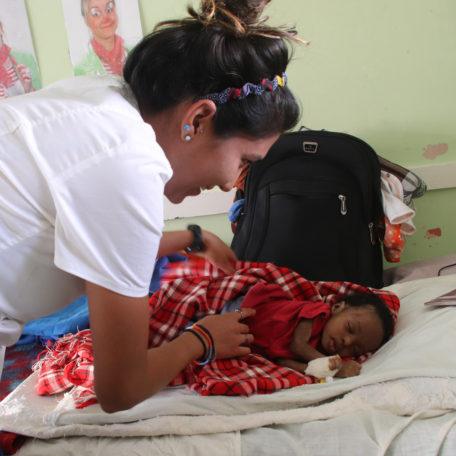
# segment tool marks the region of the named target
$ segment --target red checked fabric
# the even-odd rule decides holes
[[[384,299],[396,320],[399,307],[399,299],[390,292],[372,289],[346,282],[310,282],[289,269],[266,263],[238,262],[234,275],[227,275],[202,259],[192,258],[187,262],[171,264],[171,268],[163,276],[161,289],[150,298],[150,328],[149,347],[155,347],[172,340],[182,332],[189,323],[210,314],[219,313],[227,301],[247,292],[252,286],[260,282],[280,285],[292,300],[323,301],[331,305],[343,296],[357,292],[374,292]],[[263,394],[308,383],[314,383],[315,379],[287,368],[278,366],[257,354],[252,354],[241,358],[214,361],[205,366],[188,365],[170,384],[174,386],[185,384],[192,390],[202,395],[240,395]],[[93,360],[90,329],[58,340],[36,367],[39,371],[37,394],[54,394],[70,389],[78,409],[96,402],[93,386]]]
[[[82,408],[97,402],[94,390],[94,385],[92,340],[91,331],[89,329],[73,334],[69,334],[57,340],[54,345],[45,352],[45,357],[34,366],[35,370],[39,369],[39,376],[36,386],[36,390],[39,395],[48,395],[55,394],[70,390],[74,400],[76,408]]]

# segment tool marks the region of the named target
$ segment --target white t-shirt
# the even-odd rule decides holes
[[[147,295],[163,226],[163,190],[172,173],[169,163],[157,142],[152,127],[143,121],[128,90],[119,79],[111,77],[79,77],[57,83],[37,92],[0,102],[0,345],[11,345],[19,337],[22,323],[53,312],[66,305],[83,292],[84,279],[126,296],[138,297]]]

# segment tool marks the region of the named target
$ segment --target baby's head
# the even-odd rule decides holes
[[[343,357],[348,356],[355,357],[366,353],[375,351],[391,337],[394,327],[394,321],[390,311],[381,298],[374,294],[360,293],[347,296],[332,306],[331,310],[332,314],[323,329],[321,341],[321,350],[327,355],[338,354]]]

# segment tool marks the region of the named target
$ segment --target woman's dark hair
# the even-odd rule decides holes
[[[162,22],[131,51],[124,68],[124,78],[133,91],[143,116],[159,113],[185,100],[196,100],[214,92],[219,92],[229,87],[239,88],[248,82],[258,84],[263,78],[272,79],[277,75],[281,76],[290,61],[289,41],[298,40],[294,29],[276,28],[268,26],[259,18],[268,0],[202,0],[199,12],[188,6],[189,17],[179,20]],[[218,106],[214,121],[215,133],[220,136],[231,136],[237,134],[260,138],[289,130],[295,126],[299,117],[299,106],[288,87],[280,87],[273,91],[266,91],[261,95],[251,95],[241,99],[229,101]]]
[[[382,345],[391,338],[394,328],[394,320],[390,310],[388,308],[384,301],[377,295],[373,293],[356,293],[346,296],[342,299],[348,306],[353,307],[371,306],[379,318],[381,320],[384,334],[381,345]]]

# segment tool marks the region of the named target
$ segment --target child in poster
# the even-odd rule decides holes
[[[63,0],[63,4],[69,38],[71,59],[74,64],[74,75],[121,75],[129,51],[132,47],[142,36],[138,5],[130,0],[126,4],[119,0]]]

